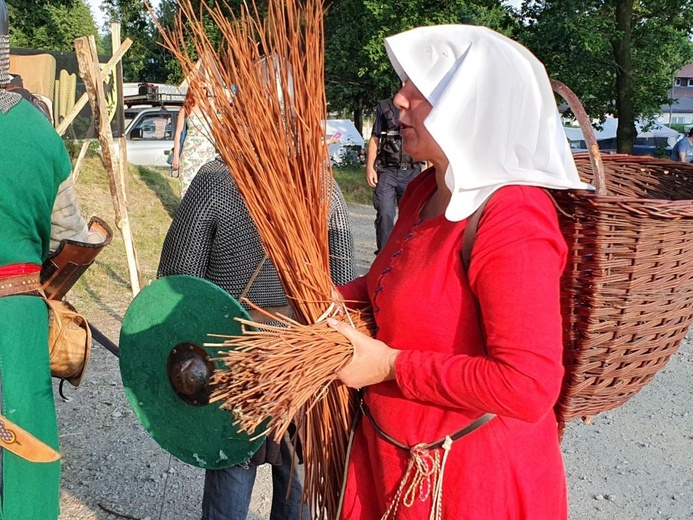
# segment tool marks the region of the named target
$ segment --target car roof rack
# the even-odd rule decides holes
[[[137,87],[137,94],[124,95],[124,103],[127,108],[137,105],[162,106],[169,105],[183,106],[188,87],[178,87],[169,85],[152,83],[144,82],[146,83],[139,83]]]

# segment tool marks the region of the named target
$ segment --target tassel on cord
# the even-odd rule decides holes
[[[429,520],[442,520],[442,495],[443,475],[448,456],[453,442],[450,436],[446,436],[442,447],[443,451],[442,463],[438,450],[423,449],[424,444],[417,445],[411,449],[407,468],[393,499],[381,520],[395,520],[400,504],[408,508],[412,506],[417,498],[421,502],[427,501],[433,489],[432,507]]]
[[[436,484],[436,487],[433,498],[433,502],[431,510],[430,520],[442,520],[442,505],[443,483],[444,472],[446,464],[453,442],[450,436],[446,436],[442,448],[444,450],[442,462]]]

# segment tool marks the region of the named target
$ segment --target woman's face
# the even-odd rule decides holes
[[[423,124],[424,120],[432,110],[432,106],[410,80],[406,81],[394,98],[394,103],[400,110],[400,131],[403,138],[403,149],[417,161],[428,161],[436,164],[446,159],[442,151]]]

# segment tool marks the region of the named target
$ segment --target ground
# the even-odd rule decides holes
[[[681,520],[693,518],[693,417],[689,413],[693,395],[693,349],[689,338],[667,366],[655,377],[654,381],[624,406],[596,418],[590,426],[577,422],[568,425],[562,443],[567,475],[571,520],[633,520],[660,519]],[[61,520],[88,519],[188,520],[199,519],[204,471],[180,462],[161,449],[146,433],[133,414],[124,395],[116,357],[96,344],[85,380],[77,390],[66,385],[67,402],[57,398],[63,460]],[[354,205],[349,207],[356,238],[358,268],[363,273],[373,258],[374,245],[373,211],[370,207]],[[115,299],[101,304],[93,322],[116,341],[118,325],[129,299],[124,291]],[[250,520],[268,519],[271,493],[267,467],[261,469],[252,502]],[[82,289],[82,298],[90,292],[87,287]]]

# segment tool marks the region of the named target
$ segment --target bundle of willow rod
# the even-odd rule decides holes
[[[323,1],[319,0],[269,0],[264,19],[254,5],[233,16],[227,4],[215,2],[212,8],[203,1],[197,12],[189,0],[180,0],[178,16],[174,29],[167,31],[157,23],[167,47],[179,61],[199,107],[208,119],[219,154],[227,164],[259,232],[266,251],[277,271],[298,323],[314,325],[330,305],[333,286],[330,276],[327,228],[332,179],[324,137],[326,113],[324,82]],[[303,501],[310,506],[312,518],[335,519],[354,404],[353,395],[343,386],[333,383],[335,364],[326,364],[324,358],[335,356],[341,363],[345,350],[344,342],[330,333],[321,349],[309,344],[315,337],[305,329],[296,329],[298,342],[290,347],[291,356],[283,357],[285,370],[276,376],[270,399],[289,384],[298,383],[291,396],[296,401],[286,407],[285,416],[299,409],[296,419],[302,436],[306,476]],[[267,397],[243,392],[239,401],[235,384],[253,386],[275,362],[271,355],[263,358],[250,358],[241,371],[230,372],[221,387],[231,384],[227,393],[228,406],[241,416],[256,406],[266,414]],[[250,334],[237,340],[250,355],[272,342],[263,336]],[[307,360],[317,369],[307,379],[292,370]],[[215,40],[208,36],[206,18],[213,20]],[[318,390],[311,388],[319,380]],[[325,325],[315,325],[324,332]]]
[[[276,267],[297,319],[310,324],[324,312],[332,287],[329,271],[329,254],[326,236],[332,177],[326,165],[327,154],[323,136],[326,107],[323,78],[322,2],[309,0],[299,9],[297,2],[274,0],[269,1],[267,18],[262,21],[257,11],[243,10],[237,19],[229,16],[218,2],[213,9],[202,2],[202,13],[197,14],[188,0],[179,2],[179,19],[174,31],[162,33],[167,46],[177,57],[193,91],[196,102],[208,119],[217,149],[230,170],[262,238],[266,251]],[[202,19],[203,12],[210,16],[218,30],[222,43],[212,43]]]
[[[284,316],[271,314],[248,302],[252,307],[266,316],[272,324],[243,320],[238,320],[248,328],[243,336],[212,335],[224,339],[223,347],[232,347],[222,358],[228,370],[215,372],[212,383],[215,389],[211,397],[212,402],[222,401],[221,407],[232,411],[240,430],[257,436],[272,435],[278,441],[304,406],[308,411],[322,401],[336,374],[350,361],[353,351],[351,344],[345,337],[327,325],[324,319],[315,324],[304,325]],[[341,314],[340,318],[350,320],[354,326],[364,331],[372,331],[372,314],[343,310],[350,315]],[[311,355],[296,355],[303,350]],[[284,384],[280,387],[276,384],[278,380]],[[205,346],[220,346],[212,343]],[[250,343],[248,337],[254,337]]]
[[[250,303],[251,307],[262,313],[276,325],[245,320],[238,320],[250,329],[242,336],[212,335],[225,339],[223,346],[234,350],[224,350],[223,361],[227,368],[223,371],[216,371],[211,382],[215,389],[210,400],[214,402],[222,401],[221,407],[232,412],[239,430],[249,432],[254,436],[271,435],[278,441],[286,431],[293,420],[305,418],[306,425],[299,423],[299,431],[306,431],[311,442],[304,443],[305,478],[304,497],[311,508],[311,518],[336,519],[348,445],[348,431],[352,427],[355,403],[346,387],[335,384],[335,375],[350,361],[353,351],[351,343],[320,319],[316,324],[304,325],[283,316],[270,314]],[[353,326],[365,333],[374,335],[372,313],[348,310],[343,307],[336,317],[351,321]],[[319,443],[326,441],[332,442],[327,446]],[[205,346],[220,346],[211,342]],[[328,310],[325,315],[336,315]]]

